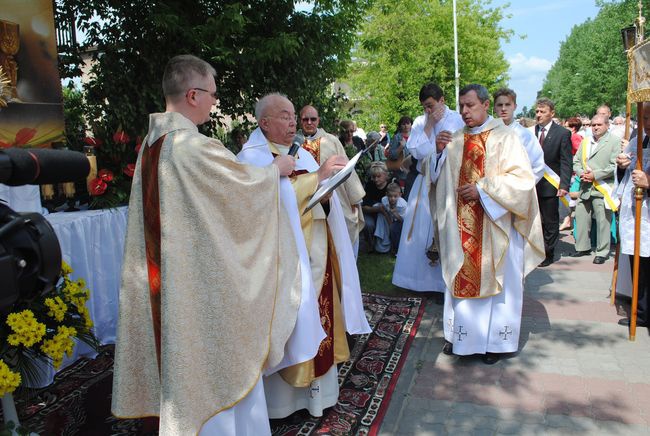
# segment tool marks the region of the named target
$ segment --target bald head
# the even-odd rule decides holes
[[[308,136],[311,136],[315,134],[318,128],[320,120],[318,112],[315,107],[310,105],[306,105],[301,109],[300,114],[300,122],[303,133]]]
[[[283,94],[273,93],[265,96],[257,102],[255,109],[255,115],[259,126],[266,138],[272,142],[285,145],[291,145],[297,127],[295,110],[293,104]]]

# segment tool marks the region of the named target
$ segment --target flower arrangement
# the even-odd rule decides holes
[[[93,147],[99,170],[96,177],[89,181],[89,192],[91,196],[90,208],[96,209],[116,207],[128,203],[133,175],[135,170],[135,163],[141,144],[141,137],[133,138],[120,129],[111,136],[111,138],[102,140],[97,136],[93,137],[88,136],[83,140],[85,144]]]
[[[91,294],[83,279],[71,280],[72,269],[64,262],[62,266],[62,278],[51,292],[29,299],[19,299],[4,318],[0,328],[0,397],[15,390],[24,382],[35,384],[39,378],[37,362],[51,363],[56,370],[60,367],[65,355],[71,356],[76,340],[81,340],[97,350],[100,344],[92,331],[93,323],[86,305]]]

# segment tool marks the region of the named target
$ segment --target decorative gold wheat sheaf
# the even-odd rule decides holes
[[[0,65],[0,108],[8,107],[7,106],[11,98],[11,82],[8,76]]]

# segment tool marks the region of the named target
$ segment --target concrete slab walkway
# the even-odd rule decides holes
[[[612,257],[604,265],[593,265],[593,257],[571,258],[573,239],[565,231],[559,248],[563,257],[548,268],[537,268],[526,280],[522,325],[519,352],[493,365],[486,365],[477,357],[457,357],[442,354],[442,307],[428,300],[426,311],[380,430],[379,435],[562,435],[571,434],[594,435],[650,435],[650,336],[647,328],[638,328],[635,342],[629,342],[627,328],[617,325],[620,317],[608,298],[613,262]]]

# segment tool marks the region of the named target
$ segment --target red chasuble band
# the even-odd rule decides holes
[[[457,200],[457,219],[464,256],[464,262],[454,281],[454,296],[458,298],[475,298],[480,297],[481,281],[482,242],[484,211],[479,200],[464,201],[459,194]],[[485,150],[485,145],[490,132],[487,131],[476,135],[465,134],[462,163],[459,178],[458,187],[468,184],[474,184],[484,176]]]

